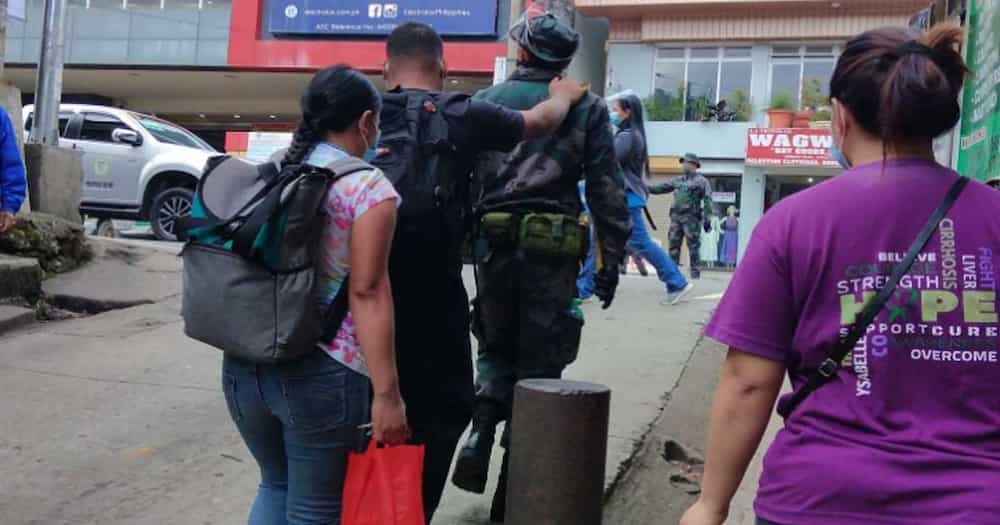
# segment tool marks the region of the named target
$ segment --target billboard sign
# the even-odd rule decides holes
[[[246,160],[257,163],[267,162],[274,154],[283,149],[288,148],[292,140],[292,133],[272,132],[252,132],[248,134],[248,139],[246,155]]]
[[[840,168],[839,164],[829,156],[833,140],[830,129],[777,129],[753,128],[748,130],[746,165],[758,167],[807,167]]]
[[[987,180],[1000,175],[1000,96],[1000,0],[969,0],[969,32],[967,48],[967,62],[976,75],[967,78],[965,86],[958,169],[963,175],[980,180]]]
[[[399,25],[409,21],[426,23],[445,36],[496,36],[498,6],[495,0],[289,0],[268,0],[269,18],[268,31],[273,34],[336,35],[387,35]]]

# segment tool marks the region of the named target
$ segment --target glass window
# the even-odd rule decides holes
[[[113,131],[117,129],[131,129],[117,118],[110,115],[99,113],[85,113],[84,119],[80,135],[81,140],[104,142],[113,142],[112,137]]]
[[[58,125],[60,132],[60,136],[65,137],[68,128],[68,124],[74,113],[68,112],[60,112],[58,118]],[[33,120],[34,116],[33,114],[29,114],[24,127],[25,133],[30,132],[33,126]]]
[[[727,100],[730,104],[734,102],[734,96],[738,91],[742,91],[741,97],[745,97],[749,102],[749,94],[751,89],[752,73],[752,62],[723,62],[721,68],[721,75],[719,91],[719,98]]]
[[[820,84],[821,88],[821,93],[827,96],[829,95],[829,84],[835,66],[835,62],[831,60],[829,61],[806,61],[803,66],[803,76],[804,82],[814,80]]]
[[[750,58],[752,53],[752,47],[728,47],[724,49],[724,57],[729,58]]]
[[[667,59],[684,59],[684,48],[660,48],[657,52],[658,58]]]
[[[708,106],[716,103],[718,91],[719,62],[691,62],[688,67],[687,88],[687,102],[686,120],[693,121],[700,121],[706,113]]]
[[[801,56],[801,46],[773,46],[772,49],[772,56],[777,57],[797,57]]]
[[[161,10],[163,6],[162,0],[127,0],[127,8],[130,10],[136,9],[143,10]]]
[[[165,121],[159,120],[137,114],[133,115],[146,130],[158,141],[162,143],[183,146],[211,151],[214,151],[209,145],[195,135],[188,131]]]
[[[793,98],[793,100],[798,100],[800,78],[801,76],[801,63],[796,62],[794,63],[776,63],[772,65],[771,94],[772,99],[777,93],[784,93]]]
[[[835,52],[833,46],[807,46],[805,49],[805,55],[808,56],[825,57],[834,56]]]
[[[718,58],[719,54],[719,48],[715,47],[702,47],[698,48],[691,48],[691,59],[714,58]]]
[[[658,48],[655,75],[654,98],[647,110],[651,121],[666,120],[677,121],[681,120],[700,121],[707,115],[709,106],[714,106],[722,99],[735,96],[738,92],[748,108],[752,81],[752,47],[717,47],[700,46],[691,48]],[[749,119],[749,111],[744,111],[739,117]]]
[[[684,101],[685,63],[681,61],[674,62],[660,62],[656,66],[655,92],[654,96],[655,106],[648,108],[648,119],[652,121],[676,121],[683,120],[684,110]]]

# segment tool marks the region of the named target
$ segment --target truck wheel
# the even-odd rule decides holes
[[[176,233],[177,219],[190,215],[192,207],[193,191],[186,188],[173,187],[162,190],[154,199],[150,208],[149,221],[154,234],[158,239],[166,241],[177,241]]]
[[[118,236],[112,219],[100,219],[97,224],[95,232],[95,236],[113,238]]]

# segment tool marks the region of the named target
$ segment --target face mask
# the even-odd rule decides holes
[[[616,112],[611,112],[610,114],[610,118],[611,124],[617,128],[620,128],[622,121],[621,116]]]
[[[692,175],[696,173],[696,168],[692,165],[689,163],[685,163],[682,168],[684,173],[687,175]]]
[[[372,162],[376,158],[381,137],[381,130],[379,129],[373,142],[364,154],[363,159],[366,162]]]
[[[829,152],[829,156],[839,164],[843,169],[847,170],[851,168],[851,164],[850,163],[839,148],[834,144],[832,144]]]

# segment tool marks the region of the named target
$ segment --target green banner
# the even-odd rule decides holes
[[[1000,87],[1000,0],[969,0],[969,26],[970,30],[967,49],[967,61],[975,75],[966,81],[963,111],[958,169],[962,174],[978,180],[986,180],[1000,175]]]

